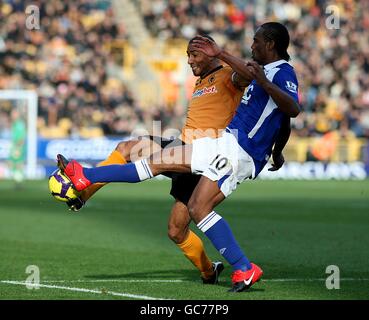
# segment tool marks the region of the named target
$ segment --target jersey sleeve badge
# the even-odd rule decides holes
[[[297,85],[294,83],[290,81],[286,81],[286,89],[291,92],[293,93],[297,93]]]

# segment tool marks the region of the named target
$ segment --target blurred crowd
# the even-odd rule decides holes
[[[138,122],[143,121],[143,115],[133,95],[116,72],[114,56],[109,47],[112,40],[128,40],[124,25],[115,22],[110,2],[95,0],[64,1],[60,0],[37,0],[28,2],[20,0],[8,0],[0,3],[0,89],[35,89],[39,97],[39,116],[38,125],[40,134],[47,137],[62,137],[67,135],[89,137],[113,134],[125,135],[130,133]],[[40,29],[27,30],[25,8],[31,4],[39,7]],[[13,106],[2,103],[0,120],[5,126],[7,110]]]
[[[178,37],[189,39],[198,33],[207,33],[232,52],[247,59],[251,56],[250,44],[256,27],[266,21],[280,21],[288,27],[291,37],[290,54],[299,79],[301,103],[304,111],[293,123],[295,134],[299,136],[315,136],[337,130],[341,136],[369,137],[369,2],[365,0],[337,0],[333,2],[324,0],[253,0],[249,1],[239,0],[137,0],[147,27],[157,37],[167,39]]]
[[[247,59],[251,57],[250,47],[256,27],[266,21],[277,20],[287,25],[291,38],[290,54],[299,79],[301,104],[304,112],[293,122],[294,134],[303,137],[317,136],[336,130],[342,137],[353,136],[369,138],[369,2],[365,0],[335,0],[333,9],[328,7],[331,2],[323,0],[149,0],[133,0],[140,11],[147,28],[153,36],[162,39],[189,39],[198,33],[207,33],[232,52]],[[88,0],[65,1],[59,0],[35,0],[29,3],[40,7],[40,30],[26,30],[25,25],[27,0],[5,0],[0,3],[0,89],[35,89],[39,96],[39,130],[44,136],[73,135],[80,136],[124,135],[147,122],[171,117],[163,109],[143,110],[139,105],[136,98],[116,73],[117,66],[109,46],[112,40],[130,40],[122,22],[116,23],[110,1]],[[0,108],[0,122],[5,120],[6,108]]]

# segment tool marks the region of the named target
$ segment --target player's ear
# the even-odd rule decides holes
[[[275,42],[274,40],[270,40],[266,42],[266,46],[267,50],[271,50],[275,48]]]

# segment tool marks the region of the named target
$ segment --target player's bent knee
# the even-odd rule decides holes
[[[118,143],[118,144],[115,150],[119,152],[121,155],[127,159],[127,143],[129,143],[125,141],[123,142]]]
[[[123,141],[117,144],[116,150],[125,158],[127,162],[129,162],[131,161],[131,157],[130,156],[132,147],[138,142],[135,141]]]
[[[197,201],[192,201],[190,200],[188,204],[188,208],[189,214],[192,220],[196,223],[197,223],[202,220],[201,219],[200,217],[201,215],[201,210],[200,206]]]
[[[210,213],[214,209],[214,205],[210,203],[205,203],[196,199],[191,198],[188,204],[188,206],[189,214],[191,218],[196,224],[198,223]]]

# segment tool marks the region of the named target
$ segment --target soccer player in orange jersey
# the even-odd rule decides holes
[[[253,80],[242,78],[228,66],[222,64],[219,59],[208,56],[192,47],[195,37],[189,41],[187,49],[188,62],[194,75],[199,77],[194,88],[192,97],[189,103],[186,121],[179,138],[172,140],[165,139],[160,137],[146,136],[136,140],[120,142],[108,158],[99,164],[101,166],[115,164],[124,164],[147,156],[163,148],[192,143],[194,139],[205,137],[217,137],[219,131],[225,128],[233,117],[236,109],[240,102],[245,88]],[[175,242],[184,254],[195,266],[200,272],[203,283],[217,284],[219,274],[223,269],[223,264],[219,262],[211,262],[204,250],[203,242],[189,227],[191,219],[187,208],[187,204],[201,176],[197,175],[176,173],[168,173],[172,180],[172,187],[170,193],[175,199],[168,222],[168,237]],[[81,198],[73,200],[67,204],[72,210],[78,211],[84,204],[103,184],[94,184],[82,192]]]

